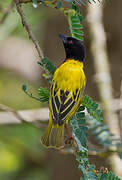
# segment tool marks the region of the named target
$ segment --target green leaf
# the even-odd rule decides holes
[[[44,58],[40,61],[38,63],[41,67],[42,68],[46,71],[47,71],[52,75],[53,75],[56,69],[56,66],[46,57]]]
[[[72,29],[75,29],[73,30],[77,29],[80,30],[78,29],[83,29],[83,25],[78,23],[77,25],[77,23],[73,23],[72,25]],[[72,22],[71,21],[71,23],[72,23]]]
[[[80,111],[81,112],[77,112],[76,115],[76,117],[79,119],[85,118],[85,113]]]
[[[81,36],[76,34],[72,34],[72,38],[73,37],[79,40],[83,41],[85,39]]]
[[[76,35],[74,34],[81,36],[85,33],[81,30],[79,29],[72,29],[71,32],[72,30],[72,34],[73,34]]]
[[[103,122],[103,118],[101,116],[102,112],[99,108],[97,103],[92,100],[89,96],[84,96],[82,103],[83,106],[86,107],[87,110],[90,115],[91,116],[97,120],[98,122],[102,123]]]
[[[27,87],[24,83],[22,86],[22,90],[25,91],[27,90]]]
[[[42,87],[38,89],[38,91],[39,97],[41,102],[48,102],[49,100],[49,92],[46,88],[42,88]]]
[[[81,105],[77,112],[84,111],[85,109],[85,107]]]

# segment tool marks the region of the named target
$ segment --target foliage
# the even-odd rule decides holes
[[[37,97],[33,96],[33,94],[28,92],[27,89],[27,87],[24,83],[22,86],[22,89],[25,93],[26,94],[30,97],[40,102],[44,102],[42,103],[50,101],[49,100],[49,91],[45,88],[41,87],[38,89],[38,93],[39,97]]]
[[[76,159],[79,163],[79,167],[78,165],[79,170],[81,170],[84,176],[84,179],[87,180],[111,180],[115,179],[116,180],[120,180],[120,178],[119,178],[112,173],[113,172],[108,172],[108,170],[107,168],[98,170],[96,170],[95,166],[91,164],[90,163],[88,159],[88,149],[87,145],[88,133],[88,126],[86,126],[86,117],[84,112],[84,108],[86,107],[88,111],[89,109],[89,102],[91,102],[92,102],[93,107],[96,103],[95,101],[94,103],[89,96],[85,96],[83,100],[84,103],[82,105],[84,104],[85,106],[81,106],[78,111],[72,119],[70,120],[70,124],[72,129],[75,140],[77,144],[78,149],[77,152]],[[92,117],[94,117],[96,109],[95,109]],[[100,118],[96,119],[96,122],[100,123],[98,119]],[[90,117],[92,116],[89,113]],[[98,117],[98,116],[99,115],[95,116]],[[89,100],[90,98],[90,101]],[[104,140],[104,137],[103,138]]]
[[[48,102],[49,100],[49,92],[46,88],[42,88],[42,87],[38,89],[38,92],[40,99],[41,102]]]
[[[38,65],[39,63],[41,67],[47,72],[49,72],[50,75],[53,75],[56,69],[56,66],[50,61],[49,60],[46,56],[44,59],[43,58],[41,62],[38,62]]]
[[[83,106],[87,108],[88,113],[93,117],[99,122],[102,122],[103,120],[101,116],[102,111],[98,108],[98,104],[92,100],[89,96],[85,96],[82,102]]]
[[[83,40],[83,34],[84,34],[82,30],[83,29],[83,25],[81,24],[80,23],[82,19],[82,17],[80,13],[78,15],[77,10],[73,9],[72,9],[68,11],[68,17],[69,25],[72,36],[72,37],[76,38],[80,40]],[[73,5],[74,8],[77,6]]]
[[[42,75],[46,78],[44,79],[48,79],[49,83],[51,83],[52,77],[52,76],[54,73],[56,69],[56,66],[46,57],[44,58],[43,58],[41,62],[38,62],[38,63],[41,67],[42,68],[44,69],[45,73],[45,74]]]

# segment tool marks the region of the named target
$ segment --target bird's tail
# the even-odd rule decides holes
[[[58,124],[54,125],[51,117],[49,121],[48,127],[45,134],[44,135],[41,140],[42,144],[47,147],[51,147],[58,148],[58,149],[64,146],[64,124],[60,126]]]

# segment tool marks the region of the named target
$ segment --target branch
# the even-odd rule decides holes
[[[7,112],[0,112],[0,124],[10,124],[21,123],[25,122],[34,123],[38,121],[40,121],[40,123],[47,123],[47,122],[49,118],[49,112],[48,108],[35,109],[29,110],[23,110],[15,111],[12,109],[4,105],[0,105],[0,109],[5,111]]]
[[[2,104],[0,104],[0,110],[10,113],[12,113],[16,119],[17,118],[20,122],[26,122],[24,119],[18,112],[7,106]],[[5,120],[5,119],[4,118],[4,120]]]
[[[106,36],[103,24],[103,18],[102,20],[103,10],[103,4],[102,0],[100,4],[95,4],[95,6],[91,5],[88,4],[88,17],[87,17],[89,25],[89,30],[91,34],[92,39],[91,42],[91,50],[93,57],[94,66],[95,66],[97,84],[101,99],[104,109],[103,113],[105,121],[109,128],[111,133],[114,134],[115,134],[116,137],[120,139],[120,130],[117,115],[113,109],[112,106],[113,99],[112,88],[112,80],[110,74],[110,70],[108,57],[106,43]],[[113,170],[117,175],[122,176],[122,160],[117,156],[119,155],[111,155],[110,158],[110,160]]]
[[[1,20],[0,19],[0,24],[4,23],[4,22],[6,19],[11,10],[13,9],[14,5],[14,0],[12,0],[9,7],[6,9],[4,14]]]
[[[21,18],[22,23],[25,28],[27,32],[29,37],[35,45],[35,47],[37,51],[40,58],[43,59],[44,57],[43,53],[39,45],[39,43],[36,39],[32,32],[31,28],[27,22],[25,18],[24,12],[23,11],[21,7],[20,1],[18,0],[14,0],[14,1],[16,5],[17,10]]]

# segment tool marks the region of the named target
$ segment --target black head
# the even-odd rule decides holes
[[[78,60],[82,62],[83,62],[85,55],[85,50],[83,45],[80,40],[78,40],[72,37],[65,36],[60,34],[59,37],[62,39],[64,46],[66,54],[66,59],[73,59]]]

